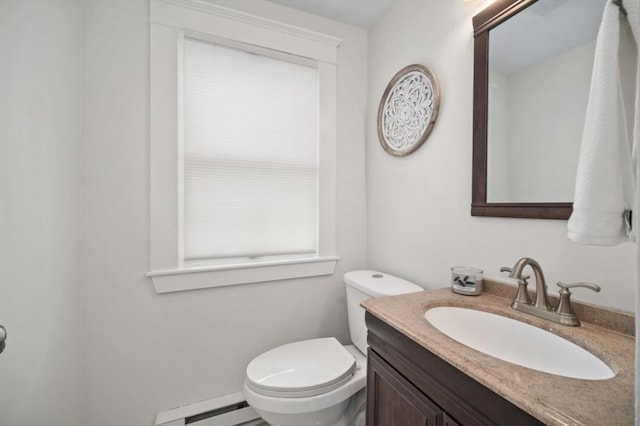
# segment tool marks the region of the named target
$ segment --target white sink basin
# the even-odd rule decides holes
[[[428,310],[425,314],[425,319],[441,332],[462,344],[499,359],[546,373],[572,378],[591,380],[602,380],[614,377],[614,372],[601,360],[586,350],[567,340],[549,332],[513,319],[481,311],[456,307],[437,307]]]

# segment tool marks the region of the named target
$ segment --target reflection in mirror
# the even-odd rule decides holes
[[[597,32],[606,0],[540,0],[489,31],[487,151],[487,203],[572,202],[576,170],[589,90]]]

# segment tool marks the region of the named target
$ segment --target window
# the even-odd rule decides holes
[[[316,254],[317,250],[318,100],[317,68],[185,37],[183,60],[183,181],[184,263],[221,261],[278,256]]]
[[[151,0],[151,269],[150,273],[157,293],[328,274],[333,273],[337,259],[335,250],[335,80],[337,39],[207,3],[169,0]]]

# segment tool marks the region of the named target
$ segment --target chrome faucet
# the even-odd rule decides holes
[[[582,283],[566,284],[559,282],[556,284],[560,287],[558,304],[554,309],[551,305],[548,299],[547,288],[543,272],[539,263],[534,259],[525,257],[518,260],[513,268],[505,267],[500,268],[500,272],[509,272],[509,277],[518,280],[518,288],[511,306],[512,309],[520,311],[561,324],[571,326],[580,326],[580,322],[571,305],[570,299],[571,293],[568,289],[578,287],[582,287],[590,289],[596,292],[600,292],[600,287],[591,283]],[[528,265],[533,271],[536,283],[536,301],[532,302],[527,288],[529,276],[522,275],[523,270]]]

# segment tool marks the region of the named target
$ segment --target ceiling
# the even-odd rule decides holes
[[[355,26],[367,29],[374,25],[387,11],[395,0],[268,0],[274,3],[293,8],[310,13]]]

